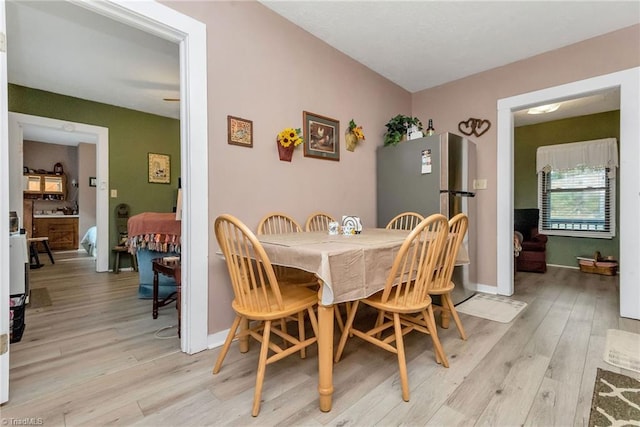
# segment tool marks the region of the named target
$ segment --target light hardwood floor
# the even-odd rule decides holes
[[[343,358],[334,368],[334,401],[332,411],[324,414],[318,410],[317,377],[317,350],[311,346],[304,361],[294,355],[267,367],[260,415],[254,419],[250,416],[257,361],[257,344],[246,354],[240,354],[234,342],[219,375],[210,374],[219,348],[188,356],[180,352],[175,327],[177,315],[173,305],[161,309],[158,320],[151,319],[151,301],[137,299],[137,272],[93,273],[93,261],[76,254],[56,254],[57,263],[31,271],[31,287],[47,287],[52,300],[52,306],[26,309],[26,330],[21,342],[11,345],[10,400],[0,408],[0,421],[14,422],[30,418],[46,426],[140,425],[159,426],[227,425],[243,426],[300,425],[364,426],[379,425],[476,425],[587,425],[595,375],[598,367],[640,378],[640,374],[608,366],[602,359],[607,328],[615,328],[640,333],[640,322],[618,317],[618,278],[580,273],[576,270],[552,268],[545,274],[517,273],[515,298],[528,303],[526,310],[509,325],[460,314],[470,339],[461,342],[454,326],[439,333],[451,366],[448,370],[435,363],[429,337],[410,333],[405,342],[411,397],[410,402],[402,402],[396,356],[354,338],[348,341]]]

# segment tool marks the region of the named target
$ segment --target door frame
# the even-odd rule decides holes
[[[208,192],[207,63],[206,25],[165,5],[149,0],[135,2],[119,0],[108,0],[99,2],[71,1],[74,3],[127,25],[132,26],[180,45],[180,113],[181,159],[183,208],[181,230],[182,283],[186,284],[182,289],[181,350],[191,354],[207,349],[208,321]]]
[[[109,207],[108,194],[109,172],[109,139],[108,128],[81,123],[71,122],[55,119],[19,113],[9,112],[9,152],[11,173],[10,182],[12,205],[18,206],[19,217],[23,219],[22,204],[23,195],[21,181],[22,177],[23,131],[24,126],[37,126],[43,128],[59,129],[64,128],[74,129],[70,132],[79,132],[85,134],[91,134],[96,136],[96,173],[98,184],[96,190],[97,257],[96,262],[96,272],[105,272],[109,270]]]
[[[0,49],[0,86],[4,89],[0,90],[0,405],[8,400],[9,366],[9,296],[10,292],[9,281],[9,228],[8,224],[9,210],[9,160],[8,137],[8,97],[6,88],[8,80],[7,75],[6,30],[6,21],[5,0],[0,0],[0,41],[3,45]]]
[[[637,214],[640,210],[640,129],[637,121],[640,116],[640,66],[625,70],[553,87],[498,100],[497,163],[497,293],[510,296],[514,293],[513,278],[513,171],[513,112],[533,106],[562,101],[620,87],[620,215],[620,245],[620,316],[636,319],[640,319],[640,267],[640,250],[637,244],[640,239],[640,226],[637,222]]]

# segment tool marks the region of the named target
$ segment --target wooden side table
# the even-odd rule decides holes
[[[157,320],[158,314],[158,308],[165,306],[174,301],[176,301],[176,305],[178,318],[178,336],[181,337],[181,262],[179,257],[168,257],[166,258],[157,258],[152,260],[152,267],[154,276],[153,283],[153,318]],[[159,273],[174,279],[176,283],[176,291],[160,301],[158,297],[159,289],[159,281],[158,277]]]

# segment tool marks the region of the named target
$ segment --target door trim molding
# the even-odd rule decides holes
[[[182,289],[181,350],[191,354],[207,349],[208,315],[209,308],[208,281],[209,224],[208,217],[208,175],[207,62],[206,25],[165,5],[149,0],[136,2],[115,0],[101,2],[71,0],[76,4],[125,24],[180,44],[180,114],[182,194],[183,198],[182,235]]]
[[[640,114],[640,66],[625,70],[532,92],[498,100],[497,165],[497,290],[499,295],[512,295],[514,291],[513,284],[513,154],[513,112],[535,105],[557,102],[619,87],[620,91],[620,215],[620,245],[620,317],[640,319],[640,287],[636,285],[640,280],[640,250],[637,244],[640,239],[640,225],[637,221],[637,214],[640,210],[640,133],[638,118]]]
[[[9,127],[14,130],[10,131],[9,152],[16,151],[10,158],[20,155],[23,151],[14,149],[23,144],[23,136],[22,127],[27,126],[34,126],[59,130],[66,125],[73,125],[73,132],[80,132],[84,134],[92,134],[96,136],[96,175],[98,179],[98,185],[96,189],[96,216],[98,255],[96,261],[96,272],[104,272],[109,270],[109,214],[108,190],[109,176],[109,135],[108,128],[99,126],[19,113],[9,112]],[[23,196],[21,182],[23,157],[12,161],[16,176],[10,177],[12,193],[10,197],[20,202],[19,206],[20,216],[23,220],[22,203]]]

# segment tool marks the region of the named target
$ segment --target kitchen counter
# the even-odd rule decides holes
[[[35,215],[34,213],[33,218],[79,218],[78,214],[73,215],[57,214],[39,214]]]
[[[78,249],[78,231],[79,215],[66,215],[62,214],[47,214],[34,215],[33,222],[33,237],[48,237],[49,241],[50,250],[74,250]]]

